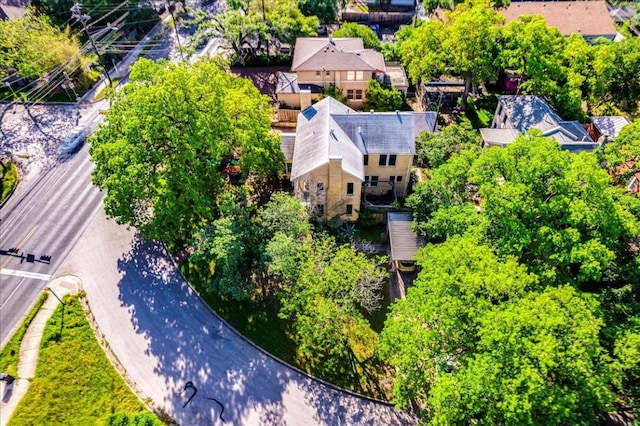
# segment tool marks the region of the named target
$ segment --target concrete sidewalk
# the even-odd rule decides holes
[[[66,295],[75,293],[79,290],[81,283],[78,278],[71,276],[64,276],[51,281],[47,287],[51,289],[47,299],[29,326],[20,346],[18,369],[18,376],[12,384],[8,385],[3,381],[0,390],[2,397],[0,404],[0,426],[7,425],[13,412],[22,398],[27,392],[30,382],[35,375],[40,345],[45,327],[47,322],[60,302],[56,296],[62,298]]]

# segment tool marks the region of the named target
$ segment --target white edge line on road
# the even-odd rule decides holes
[[[51,280],[51,275],[47,274],[43,274],[31,272],[14,270],[10,269],[0,269],[0,275],[8,275],[22,277],[37,279],[47,281]]]

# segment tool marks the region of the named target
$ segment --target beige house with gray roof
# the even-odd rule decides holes
[[[357,220],[362,200],[369,196],[389,195],[402,198],[406,197],[415,150],[415,138],[421,130],[434,131],[436,124],[436,114],[432,112],[417,113],[405,112],[360,113],[332,98],[328,97],[302,111],[298,118],[292,158],[291,178],[295,194],[319,219],[325,220],[339,216],[348,221]]]
[[[343,95],[347,97],[349,106],[358,109],[362,109],[365,98],[365,91],[370,80],[374,78],[383,80],[386,68],[382,54],[372,49],[365,49],[361,38],[298,38],[295,47],[292,65],[290,73],[278,73],[276,92],[279,101],[291,107],[304,109],[310,105],[312,100],[317,100],[324,89],[333,84],[342,90]]]

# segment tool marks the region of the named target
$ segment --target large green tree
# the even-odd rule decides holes
[[[544,18],[540,15],[529,16],[525,15],[507,24],[500,32],[500,53],[498,63],[504,68],[514,70],[521,76],[519,91],[523,94],[531,94],[544,97],[550,100],[563,117],[576,119],[582,116],[581,106],[582,94],[580,88],[583,81],[583,76],[580,72],[571,73],[569,68],[564,63],[567,40],[556,28],[548,26]],[[580,51],[573,42],[574,48],[566,53],[573,55]]]
[[[398,300],[393,306],[381,335],[381,355],[397,369],[394,385],[394,403],[406,408],[414,402],[423,407],[427,406],[431,388],[436,384],[441,376],[461,362],[461,357],[470,356],[475,352],[481,317],[498,304],[519,299],[538,285],[536,277],[527,273],[526,268],[518,264],[514,258],[499,259],[490,248],[479,244],[477,239],[470,237],[455,237],[439,245],[428,245],[418,253],[418,263],[422,269],[404,300]]]
[[[90,140],[90,155],[96,165],[92,181],[106,192],[104,203],[107,214],[121,223],[134,226],[148,238],[162,239],[171,246],[185,244],[196,231],[219,216],[217,201],[225,185],[225,178],[221,172],[225,160],[235,152],[241,153],[240,165],[245,176],[250,174],[260,178],[277,172],[281,166],[281,155],[277,136],[269,129],[272,111],[267,98],[262,96],[248,80],[234,77],[213,61],[203,61],[192,65],[140,60],[131,69],[131,83],[114,94],[105,122]]]
[[[603,350],[597,337],[603,322],[595,315],[596,308],[591,298],[582,296],[569,286],[561,288],[549,288],[541,293],[532,293],[514,303],[506,303],[492,309],[479,319],[475,352],[463,354],[450,373],[443,374],[431,390],[429,399],[432,423],[438,425],[461,425],[475,423],[482,425],[508,424],[527,425],[556,425],[561,424],[584,425],[597,424],[599,414],[614,400],[608,388],[609,374]]]
[[[422,132],[418,137],[416,141],[416,148],[419,165],[433,169],[443,165],[451,156],[467,149],[473,150],[479,153],[481,146],[481,138],[479,132],[471,127],[467,121],[460,124],[453,124],[442,128],[435,132]]]
[[[235,2],[230,9],[224,13],[210,16],[210,20],[202,23],[199,27],[198,31],[207,35],[220,38],[235,52],[235,60],[243,64],[247,57],[254,58],[260,55],[263,51],[268,55],[271,50],[269,46],[277,45],[285,43],[293,46],[298,37],[316,36],[319,25],[318,19],[314,16],[304,16],[298,7],[296,0],[266,0],[262,2]]]
[[[411,79],[415,82],[422,80],[428,81],[441,74],[461,76],[465,82],[465,88],[462,97],[462,108],[466,109],[468,95],[474,84],[478,84],[493,75],[498,46],[499,25],[504,22],[504,17],[498,13],[484,1],[474,2],[469,1],[458,5],[453,11],[445,13],[445,22],[430,21],[412,30],[406,30],[401,34],[399,50],[403,63],[408,69]]]
[[[88,61],[80,52],[80,44],[77,38],[72,35],[68,27],[63,32],[51,24],[49,19],[44,16],[37,16],[31,8],[24,16],[16,19],[10,19],[0,20],[0,80],[9,77],[33,80],[46,77],[52,80],[63,80],[65,72],[69,77],[74,77],[84,74]]]
[[[333,238],[322,234],[314,236],[313,241],[307,242],[301,251],[293,285],[283,293],[281,316],[291,322],[293,334],[303,356],[316,361],[310,366],[311,371],[336,383],[354,388],[354,383],[359,383],[358,375],[368,370],[367,365],[375,361],[374,355],[378,337],[363,314],[364,310],[370,312],[379,308],[383,283],[389,276],[379,261],[370,259],[347,245],[338,246]]]
[[[381,44],[377,35],[370,27],[356,23],[343,23],[341,27],[333,32],[332,36],[336,38],[348,38],[353,37],[358,38],[362,38],[365,48],[380,50]]]
[[[618,275],[631,254],[629,243],[639,236],[638,219],[618,200],[625,196],[620,189],[610,186],[610,177],[599,165],[596,156],[590,153],[575,154],[562,150],[555,140],[531,134],[520,137],[505,149],[488,149],[474,163],[469,172],[469,180],[478,186],[478,192],[482,198],[482,215],[486,220],[484,234],[487,242],[501,253],[516,255],[550,285],[568,283],[593,285],[609,279],[625,279]]]
[[[608,171],[613,177],[615,183],[624,185],[634,172],[640,169],[640,120],[636,120],[631,124],[624,127],[614,141],[604,146],[604,158]]]
[[[339,13],[346,5],[346,0],[297,0],[300,10],[307,16],[316,16],[322,23],[329,23],[336,22]]]
[[[452,237],[440,245],[429,245],[419,252],[418,261],[422,269],[405,299],[395,303],[381,335],[380,352],[396,369],[393,400],[402,407],[418,407],[426,420],[433,424],[447,425],[482,424],[590,424],[612,399],[607,387],[609,377],[603,351],[597,338],[603,321],[596,316],[597,306],[591,298],[581,296],[573,287],[551,288],[540,292],[538,279],[512,256],[499,258],[491,248],[482,245],[474,236]]]

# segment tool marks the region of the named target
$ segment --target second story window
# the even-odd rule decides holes
[[[365,182],[369,184],[369,186],[376,187],[374,186],[378,186],[378,182],[379,178],[378,176],[365,176]]]
[[[364,165],[367,166],[368,164],[369,157],[368,155],[364,155]]]
[[[345,78],[349,81],[360,81],[364,80],[364,71],[347,71],[347,78]]]
[[[317,183],[317,195],[322,195],[324,192],[324,185],[321,181],[320,183]]]
[[[396,155],[384,155],[384,154],[379,156],[379,166],[395,166],[397,157]]]
[[[347,195],[353,195],[354,193],[354,184],[352,182],[348,182],[350,183],[347,183]]]
[[[321,71],[316,71],[316,77],[320,77],[321,75]]]

